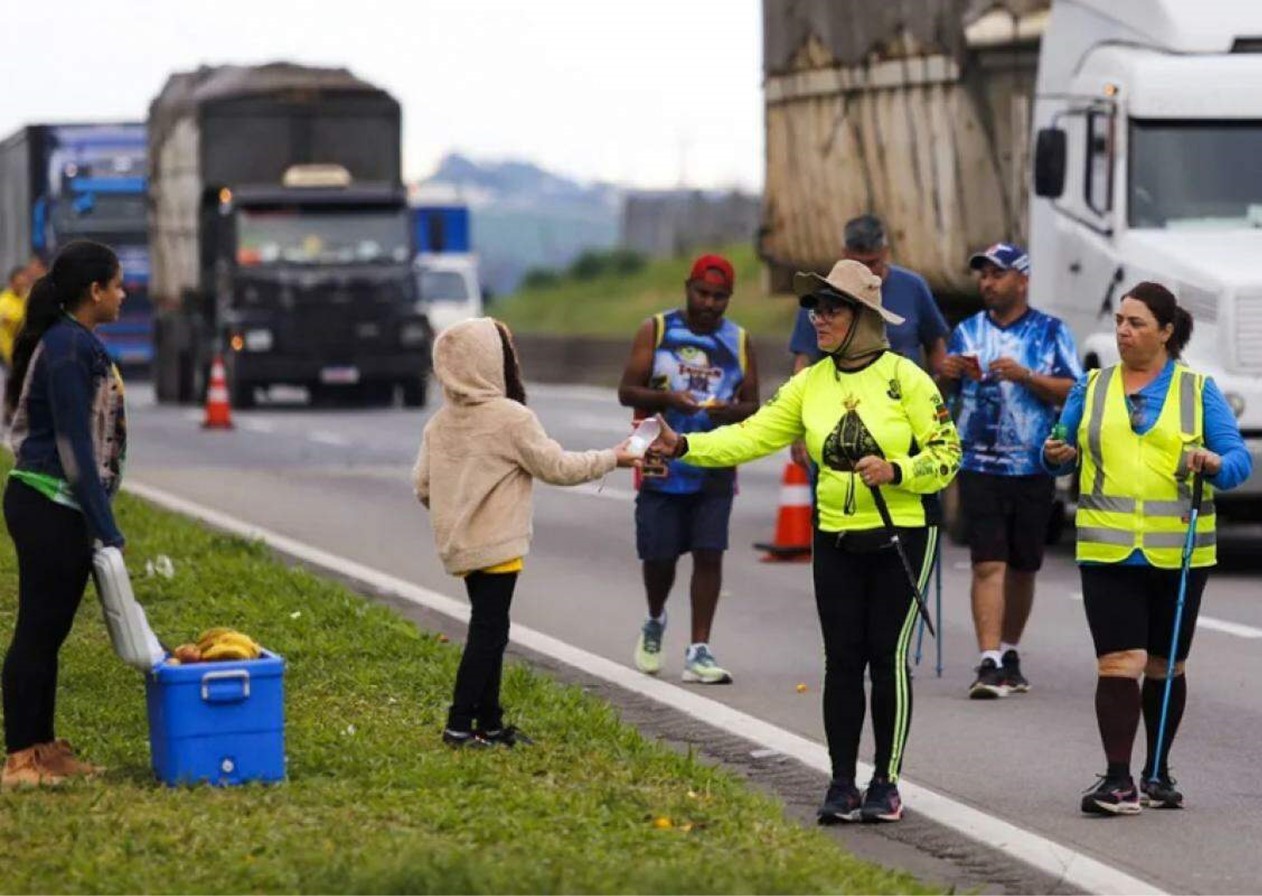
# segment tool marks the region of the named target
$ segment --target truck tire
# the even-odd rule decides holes
[[[427,394],[427,375],[423,374],[413,379],[401,382],[403,406],[407,408],[420,408],[426,406]]]

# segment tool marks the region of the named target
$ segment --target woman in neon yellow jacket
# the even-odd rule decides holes
[[[860,262],[839,261],[827,277],[798,273],[793,285],[815,328],[818,345],[829,356],[796,374],[752,418],[708,432],[680,436],[665,426],[652,451],[703,467],[734,466],[775,452],[802,438],[819,469],[812,573],[825,650],[824,718],[833,778],[818,814],[821,823],[866,820],[897,821],[903,814],[897,784],[911,717],[911,680],[906,655],[918,612],[911,587],[874,502],[872,487],[880,487],[923,590],[935,556],[937,528],[932,496],[948,484],[957,472],[961,453],[959,437],[934,381],[913,362],[890,351],[884,325],[902,320],[881,306],[880,281]],[[872,680],[871,708],[876,746],[875,772],[865,794],[855,784],[857,756],[865,712],[864,670]]]

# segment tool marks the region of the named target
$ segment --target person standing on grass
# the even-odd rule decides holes
[[[950,330],[924,278],[910,270],[891,263],[889,241],[883,222],[876,215],[864,214],[848,221],[844,226],[842,258],[860,262],[882,280],[882,302],[884,307],[903,319],[902,324],[887,324],[886,328],[891,350],[908,358],[935,376],[946,353],[946,340]],[[816,334],[806,309],[799,308],[788,348],[794,356],[794,373],[816,363],[826,355],[816,345]],[[793,461],[810,470],[804,442],[795,442],[791,448]]]
[[[1208,574],[1216,562],[1214,491],[1235,488],[1250,477],[1253,463],[1232,410],[1213,380],[1178,362],[1192,333],[1193,319],[1164,285],[1142,281],[1124,296],[1114,317],[1120,364],[1091,372],[1074,386],[1060,418],[1065,438],[1050,437],[1043,445],[1043,457],[1054,475],[1078,471],[1077,549],[1084,606],[1097,657],[1096,715],[1107,764],[1105,773],[1081,800],[1082,812],[1105,815],[1138,814],[1142,806],[1180,808],[1184,798],[1170,774],[1168,756],[1187,703],[1186,663]],[[1166,728],[1159,758],[1155,754],[1174,632],[1184,547],[1192,504],[1193,476],[1204,476],[1204,488],[1177,645]],[[1130,760],[1141,714],[1147,734],[1147,756],[1138,790],[1131,775]]]
[[[1035,577],[1042,564],[1046,534],[1054,504],[1055,484],[1040,463],[1040,447],[1072,385],[1082,372],[1072,334],[1061,320],[1031,308],[1028,302],[1029,257],[1023,248],[999,242],[970,258],[969,265],[977,274],[985,310],[961,322],[952,335],[940,373],[946,385],[960,388],[959,426],[964,452],[958,487],[972,562],[971,601],[980,660],[969,694],[972,699],[998,698],[1029,691],[1029,682],[1022,673],[1018,646],[1033,605]]]
[[[620,402],[641,417],[660,412],[672,428],[681,433],[703,432],[747,418],[757,410],[759,399],[757,367],[746,331],[725,316],[734,288],[734,269],[728,260],[716,254],[697,258],[685,283],[685,306],[645,320],[637,331],[618,392]],[[711,630],[721,589],[723,553],[728,547],[729,523],[735,487],[735,469],[704,470],[673,462],[644,467],[635,509],[637,552],[641,561],[648,608],[634,651],[634,664],[645,674],[657,674],[661,668],[661,647],[667,620],[666,603],[675,580],[679,556],[692,553],[691,606],[691,638],[684,657],[683,681],[705,684],[731,683],[732,675],[718,663],[710,647]]]
[[[457,323],[438,336],[433,349],[434,371],[443,388],[444,404],[425,425],[413,475],[415,495],[431,513],[434,536],[445,571],[463,577],[471,606],[468,635],[455,682],[453,700],[441,739],[452,747],[530,744],[531,740],[513,726],[505,726],[500,699],[503,659],[509,636],[509,607],[532,535],[532,485],[535,478],[556,485],[573,485],[597,479],[615,468],[633,466],[636,460],[623,445],[603,451],[567,452],[548,436],[527,403],[517,352],[507,326],[485,316]]]
[[[59,650],[70,631],[91,570],[93,541],[122,548],[125,542],[109,503],[120,484],[127,439],[122,379],[95,332],[97,325],[117,320],[125,296],[119,262],[111,248],[89,241],[74,241],[57,254],[50,271],[35,283],[29,296],[24,323],[15,342],[11,375],[5,386],[4,406],[15,462],[4,491],[4,519],[16,550],[18,569],[18,611],[13,637],[4,660],[2,679],[6,759],[0,782],[1,787],[56,784],[68,778],[94,776],[102,769],[77,759],[68,741],[55,737],[54,722]]]

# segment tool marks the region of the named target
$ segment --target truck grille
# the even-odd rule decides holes
[[[1262,371],[1262,294],[1236,296],[1235,302],[1235,329],[1236,353],[1239,365],[1245,370],[1254,371]]]

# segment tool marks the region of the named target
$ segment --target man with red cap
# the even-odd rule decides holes
[[[619,389],[619,401],[642,417],[660,413],[675,432],[702,432],[745,419],[758,409],[759,395],[755,358],[746,331],[724,316],[734,288],[734,271],[729,261],[719,255],[703,255],[696,260],[685,283],[685,307],[654,315],[639,326]],[[662,642],[667,620],[665,607],[681,554],[693,554],[691,635],[682,673],[683,681],[710,684],[730,683],[732,677],[716,660],[708,644],[722,580],[722,555],[728,545],[728,527],[735,485],[735,469],[700,469],[672,460],[645,463],[636,508],[637,552],[641,560],[649,610],[635,648],[635,666],[649,675],[660,672]]]

